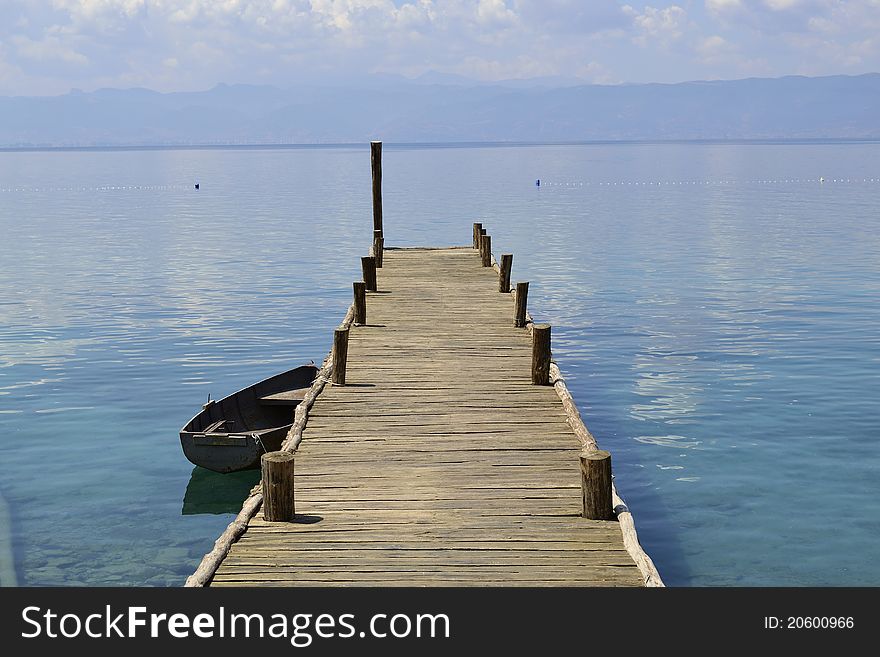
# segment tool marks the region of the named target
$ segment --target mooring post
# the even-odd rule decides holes
[[[261,473],[263,500],[262,504],[264,520],[270,522],[290,522],[294,520],[295,514],[294,475],[294,454],[290,452],[276,451],[262,454],[261,459]]]
[[[377,284],[376,261],[375,256],[365,256],[361,258],[362,264],[363,279],[366,286],[366,290],[371,291],[377,291]]]
[[[510,289],[510,280],[513,256],[512,254],[502,254],[501,258],[499,278],[499,292],[505,293],[509,293]]]
[[[526,326],[526,320],[527,300],[529,284],[528,282],[518,282],[516,286],[515,301],[514,326],[520,328]]]
[[[376,267],[381,269],[383,261],[384,239],[381,230],[373,230],[373,252],[376,259]]]
[[[483,268],[491,266],[491,236],[487,235],[481,235],[481,259]]]
[[[579,453],[582,481],[583,517],[595,520],[613,520],[611,454],[605,450],[585,449]]]
[[[353,320],[354,324],[365,325],[366,323],[366,286],[363,281],[353,282],[354,317]]]
[[[532,331],[532,383],[536,385],[549,385],[549,377],[551,354],[551,326],[548,324],[533,324]]]
[[[482,224],[475,222],[473,225],[473,249],[480,249],[480,237],[482,234]]]
[[[373,207],[373,214],[374,230],[378,230],[383,235],[382,184],[382,141],[371,141],[371,148],[372,193]]]
[[[348,348],[349,328],[337,328],[334,332],[332,369],[332,383],[335,385],[345,385],[347,356]]]

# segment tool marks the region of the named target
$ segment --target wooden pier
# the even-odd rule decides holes
[[[355,299],[316,384],[297,414],[297,421],[283,449],[294,454],[295,517],[292,522],[269,522],[258,512],[265,491],[256,491],[186,585],[198,586],[663,586],[651,562],[638,545],[630,513],[608,481],[600,484],[609,490],[598,520],[582,516],[592,494],[587,483],[589,457],[610,464],[583,425],[554,363],[546,375],[533,361],[540,356],[532,325],[516,327],[526,306],[505,290],[510,281],[510,257],[499,265],[480,248],[382,249],[380,223],[371,253],[380,255],[376,276],[375,288],[354,285]],[[474,226],[474,246],[487,243]],[[549,326],[545,358],[549,365]],[[532,382],[545,375],[545,386]]]

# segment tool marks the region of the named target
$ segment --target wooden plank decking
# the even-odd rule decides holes
[[[378,278],[378,292],[367,294],[367,326],[351,326],[345,386],[326,386],[311,410],[296,461],[296,523],[265,523],[259,513],[216,571],[211,586],[365,585],[370,586],[508,585],[543,586],[582,585],[641,586],[644,579],[624,547],[618,522],[581,519],[580,443],[569,426],[554,387],[530,384],[531,343],[527,330],[513,328],[511,295],[499,293],[496,271],[481,266],[478,253],[470,248],[448,249],[386,250]]]

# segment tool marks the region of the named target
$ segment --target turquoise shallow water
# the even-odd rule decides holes
[[[669,585],[880,585],[880,565],[873,559],[880,533],[878,422],[880,403],[880,236],[880,144],[652,144],[427,148],[385,146],[385,219],[387,242],[399,245],[467,243],[475,219],[489,227],[495,252],[514,252],[514,280],[529,280],[532,315],[554,324],[554,352],[592,432],[613,453],[618,486],[634,511],[642,541]],[[369,149],[365,147],[328,148],[0,153],[0,497],[0,580],[27,585],[180,585],[231,518],[255,474],[223,478],[193,469],[181,454],[177,432],[210,392],[216,398],[291,365],[324,358],[371,235]]]

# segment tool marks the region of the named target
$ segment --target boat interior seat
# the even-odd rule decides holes
[[[203,433],[208,433],[223,432],[223,430],[230,430],[232,426],[228,427],[224,426],[228,423],[232,424],[232,422],[224,419],[221,419],[210,424],[204,429]]]
[[[284,391],[260,397],[259,400],[260,404],[267,405],[296,406],[303,400],[310,388],[301,388],[297,389]]]

